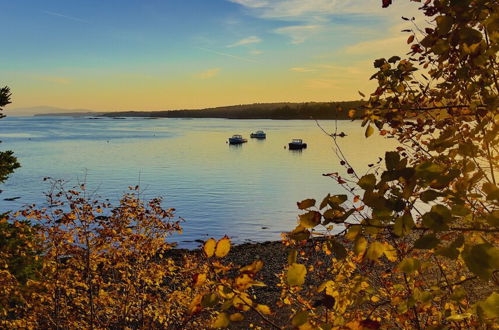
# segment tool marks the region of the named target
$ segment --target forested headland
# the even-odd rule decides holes
[[[317,102],[295,103],[261,103],[227,106],[194,110],[143,111],[110,112],[103,114],[103,116],[114,117],[138,117],[181,118],[216,118],[239,119],[351,119],[348,115],[349,110],[353,109],[360,110],[363,103],[362,101],[347,101],[343,102]],[[362,114],[362,111],[356,111],[359,118]]]

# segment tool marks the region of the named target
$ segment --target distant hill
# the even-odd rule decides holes
[[[61,116],[68,115],[72,116],[83,115],[81,116],[89,115],[93,115],[93,116],[102,114],[104,112],[96,112],[91,110],[85,109],[66,109],[48,106],[36,106],[38,107],[18,108],[5,108],[5,114],[13,116],[35,116],[39,115],[50,116]]]
[[[252,104],[227,106],[194,110],[145,111],[106,112],[102,116],[115,117],[155,117],[178,118],[216,118],[239,119],[350,119],[348,116],[348,110],[353,109],[360,109],[363,101],[348,101],[344,102],[317,102],[295,103],[258,103]]]

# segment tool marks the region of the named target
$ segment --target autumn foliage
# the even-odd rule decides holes
[[[0,244],[0,325],[7,328],[220,328],[240,325],[249,314],[258,317],[252,326],[267,328],[330,329],[415,328],[483,328],[496,326],[499,315],[498,273],[499,269],[499,188],[497,183],[499,172],[499,94],[497,54],[499,43],[499,3],[491,0],[429,0],[418,4],[429,22],[421,26],[413,18],[406,18],[409,48],[407,58],[395,56],[375,60],[377,88],[368,98],[363,122],[366,138],[377,133],[398,139],[399,147],[385,154],[382,162],[369,164],[368,171],[362,173],[352,167],[341,151],[341,136],[332,131],[330,135],[344,173],[327,175],[345,190],[344,194],[328,195],[318,200],[310,198],[297,203],[300,212],[296,228],[283,235],[283,244],[289,254],[277,276],[280,295],[272,307],[259,301],[258,288],[267,285],[258,277],[265,265],[260,259],[240,268],[226,260],[232,244],[228,237],[206,240],[201,251],[175,256],[168,241],[169,236],[182,228],[172,209],[162,209],[160,200],[142,201],[136,188],[124,196],[117,207],[88,195],[84,186],[69,191],[56,180],[54,193],[49,195],[50,205],[42,210],[34,206],[3,218],[0,223],[0,239],[9,238]],[[383,1],[384,8],[392,1]]]

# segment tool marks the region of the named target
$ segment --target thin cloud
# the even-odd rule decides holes
[[[381,5],[379,1],[353,0],[346,1],[334,0],[227,0],[231,2],[236,3],[249,9],[251,13],[259,17],[263,18],[287,20],[297,20],[295,19],[310,21],[311,18],[318,19],[333,15],[352,14],[366,14],[371,15],[376,11],[380,9]],[[391,14],[393,14],[393,9],[390,8]],[[383,11],[388,14],[389,10]]]
[[[219,68],[213,68],[202,72],[196,75],[197,78],[202,79],[208,79],[212,78],[216,76],[220,73],[221,69]]]
[[[250,54],[253,55],[260,55],[264,53],[263,51],[259,50],[254,50],[250,51]]]
[[[349,1],[321,0],[236,0],[228,0],[241,5],[255,11],[257,16],[265,18],[269,18],[286,19],[315,16],[319,17],[327,15],[343,13],[350,13],[360,11],[365,13],[366,9],[365,0]],[[359,3],[365,4],[359,7]]]
[[[301,73],[312,72],[316,71],[315,69],[302,67],[293,67],[288,70]]]
[[[234,43],[227,46],[229,48],[230,48],[247,45],[256,43],[260,43],[262,41],[259,37],[255,36],[251,36],[246,38],[245,38],[238,41]]]
[[[285,35],[291,38],[291,44],[299,44],[305,42],[308,37],[312,34],[316,33],[321,27],[320,25],[297,25],[293,26],[282,27],[274,30],[274,32],[280,34]]]
[[[59,17],[74,21],[82,23],[86,23],[89,24],[90,22],[86,20],[79,18],[70,16],[55,12],[42,10],[42,13],[52,16]]]
[[[243,61],[247,62],[258,63],[260,63],[259,62],[255,60],[242,57],[230,54],[217,51],[205,48],[200,47],[196,47],[196,49],[199,49],[203,51],[208,52],[222,56],[228,57]]]

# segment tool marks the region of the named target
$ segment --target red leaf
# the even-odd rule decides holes
[[[382,0],[382,8],[386,8],[392,4],[392,0]]]

